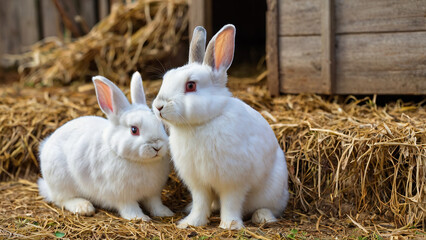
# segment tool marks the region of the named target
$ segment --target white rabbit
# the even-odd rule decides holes
[[[154,113],[171,128],[169,141],[172,158],[178,173],[192,194],[193,204],[190,214],[178,223],[178,227],[184,228],[189,225],[198,226],[207,224],[213,206],[217,203],[216,198],[219,198],[221,223],[219,227],[227,229],[238,229],[243,227],[242,215],[252,214],[252,222],[257,223],[276,221],[276,216],[281,215],[287,204],[289,198],[288,185],[288,175],[285,157],[269,124],[258,112],[237,98],[232,97],[226,86],[227,80],[226,72],[232,63],[234,51],[235,26],[226,24],[212,39],[204,52],[206,33],[203,27],[196,27],[190,47],[189,64],[169,71],[165,75],[158,95],[153,103]]]
[[[40,161],[42,176],[38,181],[40,194],[47,200],[74,213],[86,215],[93,215],[95,210],[92,203],[101,207],[116,209],[124,219],[141,219],[149,222],[149,217],[143,213],[138,203],[139,200],[153,216],[172,216],[173,212],[161,203],[161,191],[166,182],[170,168],[170,157],[168,153],[168,138],[162,124],[154,115],[146,104],[141,75],[136,71],[131,78],[131,96],[133,104],[130,104],[125,96],[118,87],[102,76],[93,77],[97,97],[100,108],[107,115],[108,119],[94,116],[86,116],[75,119],[58,128],[52,135],[42,142],[40,149]]]

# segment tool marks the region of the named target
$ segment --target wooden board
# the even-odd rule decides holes
[[[322,0],[321,3],[321,51],[322,55],[321,68],[321,84],[322,88],[318,89],[319,92],[328,94],[332,94],[334,90],[335,80],[335,34],[334,7],[334,0]]]
[[[39,31],[37,18],[36,5],[36,1],[20,0],[16,0],[12,1],[0,1],[0,10],[1,8],[0,17],[1,26],[0,35],[0,54],[6,53],[10,53],[14,54],[23,52],[24,50],[28,50],[28,47],[33,43],[39,40]]]
[[[212,17],[211,12],[212,4],[212,0],[190,0],[188,1],[189,7],[189,37],[192,38],[192,34],[194,29],[198,26],[202,26],[206,29],[207,33],[207,39],[210,39],[212,35]]]
[[[280,37],[279,41],[280,51],[279,59],[280,69],[280,86],[281,92],[288,93],[311,92],[317,92],[317,90],[322,88],[321,83],[321,42],[319,36],[304,36],[300,37]]]
[[[7,53],[11,53],[15,47],[11,44],[10,39],[13,38],[18,35],[18,31],[16,31],[16,26],[15,23],[9,20],[12,16],[12,14],[10,8],[11,1],[0,1],[0,22],[2,26],[0,28],[0,58],[2,61],[0,62],[3,66],[3,60],[2,58],[3,54]],[[14,31],[11,30],[15,29]]]
[[[41,0],[40,3],[41,13],[40,18],[41,16],[41,20],[43,32],[43,37],[55,36],[59,36],[61,35],[60,28],[59,16],[55,6],[52,0]]]
[[[412,94],[426,94],[426,32],[412,32],[410,33],[361,34],[353,35],[343,35],[337,38],[337,45],[336,66],[337,70],[336,75],[337,79],[336,86],[337,92],[342,94],[355,93]]]
[[[88,29],[86,30],[90,30],[96,23],[95,3],[95,1],[93,0],[79,0],[79,7],[80,5],[79,13],[84,20],[85,24],[87,24]]]
[[[308,35],[320,35],[320,18],[321,0],[279,0],[279,36]]]
[[[278,35],[278,0],[267,0],[266,25],[266,58],[268,71],[267,78],[269,91],[272,96],[278,96],[280,91],[279,82],[279,64]]]
[[[106,17],[107,15],[108,17],[109,11],[109,5],[108,0],[98,0],[98,10],[99,18],[102,19]]]
[[[355,1],[335,0],[336,34],[347,33],[386,32],[426,31],[426,26],[425,14],[426,10],[426,0],[357,0]],[[279,12],[280,28],[279,32],[280,36],[320,35],[321,27],[321,0],[281,0],[279,6]]]
[[[16,0],[12,1],[16,4],[16,8],[18,11],[18,19],[20,34],[20,40],[21,46],[20,51],[24,51],[29,50],[29,46],[39,40],[39,32],[38,17],[37,12],[36,1],[28,0]]]
[[[358,0],[354,1],[336,0],[336,32],[339,33],[389,32],[423,31],[426,31],[426,22],[425,18],[426,8],[426,0]]]
[[[410,33],[390,33],[341,35],[336,37],[336,71],[335,94],[426,94],[426,47],[426,32],[412,32]],[[316,92],[321,88],[321,41],[319,36],[280,37],[280,80],[281,92],[289,93]]]
[[[63,23],[54,2],[60,2],[62,7],[66,10],[62,14],[69,14],[67,19],[73,24],[75,13],[75,7],[80,5],[80,11],[88,26],[87,30],[96,23],[97,10],[102,11],[98,13],[103,16],[107,14],[108,10],[108,4],[109,0],[59,0],[55,1],[49,0],[4,0],[0,2],[0,66],[10,66],[16,63],[13,57],[5,58],[6,54],[19,54],[28,50],[31,45],[46,37],[53,36],[63,37],[62,25],[68,25]],[[78,33],[77,26],[74,26],[77,30]]]

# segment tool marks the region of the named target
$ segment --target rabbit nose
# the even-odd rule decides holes
[[[157,152],[159,152],[161,149],[161,147],[151,147]]]
[[[157,111],[161,111],[162,110],[164,106],[162,105],[161,106],[157,106],[155,107],[159,110]]]

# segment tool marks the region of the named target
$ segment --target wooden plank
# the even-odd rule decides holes
[[[52,0],[41,0],[40,5],[41,9],[41,20],[43,32],[43,37],[56,36],[61,36],[60,24],[59,19],[59,15],[55,6]]]
[[[297,0],[280,0],[279,7],[279,36],[304,35],[320,35],[320,17],[321,1],[317,0],[305,0],[301,1]]]
[[[29,50],[29,46],[40,40],[39,33],[38,17],[37,10],[36,1],[32,0],[16,0],[12,2],[18,5],[16,5],[18,15],[16,19],[18,22],[18,26],[20,38],[20,47],[19,51],[21,52]]]
[[[17,54],[27,50],[29,46],[39,40],[39,31],[37,19],[36,6],[35,1],[29,0],[17,0],[15,1],[1,1],[0,9],[0,20],[1,24],[0,37],[1,41],[0,54],[10,53],[11,54]],[[5,63],[2,59],[2,65]]]
[[[109,11],[109,5],[108,0],[98,0],[98,8],[99,20],[100,20],[106,17],[107,15],[108,17]]]
[[[383,94],[426,94],[426,32],[414,32],[410,33],[365,34],[349,35],[344,35],[337,37],[337,41],[338,49],[336,57],[336,76],[337,80],[336,85],[337,93],[342,94],[356,93],[361,94],[370,94],[374,93]]]
[[[195,27],[200,26],[204,26],[205,21],[204,20],[204,11],[205,7],[204,6],[204,0],[189,0],[189,36],[191,40],[192,38],[192,32]]]
[[[198,26],[202,26],[206,29],[208,40],[212,35],[212,15],[211,11],[212,7],[212,3],[211,0],[189,0],[189,37],[192,38],[193,29]]]
[[[205,2],[205,10],[204,8],[205,16],[205,22],[204,26],[206,30],[207,34],[207,39],[211,39],[211,37],[215,34],[213,31],[213,17],[212,13],[213,5],[213,0],[204,0]]]
[[[268,72],[267,78],[268,84],[268,88],[271,96],[278,96],[280,93],[279,83],[280,85],[279,76],[279,66],[278,35],[278,0],[267,0],[266,25],[266,60]]]
[[[426,32],[412,32],[410,33],[390,33],[342,35],[336,37],[336,71],[335,94],[426,94]],[[297,93],[306,92],[315,93],[321,86],[321,41],[319,36],[309,36],[307,37],[280,37],[280,70],[281,92],[288,93]]]
[[[17,44],[13,40],[18,36],[18,32],[15,27],[10,25],[16,23],[10,20],[13,11],[10,6],[13,3],[10,1],[0,1],[0,22],[2,26],[0,28],[0,66],[8,66],[11,64],[4,58],[4,54],[13,53],[14,49],[14,44]]]
[[[321,47],[322,51],[321,72],[321,88],[317,89],[318,93],[331,94],[333,93],[333,90],[335,78],[335,58],[334,54],[335,46],[334,23],[334,0],[321,0]]]
[[[301,37],[280,37],[279,41],[279,45],[280,85],[281,92],[286,93],[290,93],[315,92],[321,88],[321,43],[320,36],[305,36]]]
[[[96,23],[95,4],[95,0],[79,0],[80,7],[79,12],[79,13],[83,19],[84,22],[83,25],[85,24],[89,31]]]
[[[335,8],[336,30],[336,34],[347,33],[388,32],[422,31],[426,30],[426,22],[425,18],[426,6],[426,0],[406,0],[402,1],[398,0],[359,0],[355,1],[335,0]],[[282,0],[280,3],[279,15],[280,23],[279,35],[284,36],[317,35],[321,34],[321,0],[306,0],[302,1],[296,0]]]
[[[337,25],[336,31],[339,33],[353,33],[376,32],[391,32],[414,31],[426,31],[426,25],[425,15],[426,11],[426,0],[373,0],[360,0],[352,1],[336,0],[336,19]]]
[[[13,53],[14,51],[14,43],[16,43],[17,42],[12,40],[15,40],[18,36],[18,34],[17,27],[11,25],[17,24],[15,22],[11,20],[13,15],[14,10],[11,5],[14,4],[10,1],[0,1],[0,22],[2,26],[0,29],[0,57],[2,58],[3,54],[8,53]]]

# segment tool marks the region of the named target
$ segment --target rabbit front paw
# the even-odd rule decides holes
[[[87,216],[91,216],[94,215],[95,211],[95,209],[91,202],[85,199],[81,198],[74,198],[66,201],[63,204],[66,209],[74,213],[83,215]]]
[[[162,204],[161,197],[160,195],[146,199],[143,203],[144,205],[148,210],[151,214],[153,216],[162,217],[166,217],[173,216],[174,214],[169,208]]]
[[[120,213],[120,216],[125,219],[130,220],[136,220],[141,219],[143,221],[147,222],[151,221],[151,218],[148,216],[142,213],[124,213],[126,214]]]
[[[234,230],[238,230],[245,227],[244,226],[243,223],[241,219],[233,219],[235,220],[229,219],[230,220],[225,219],[223,220],[221,220],[219,227],[223,229]]]
[[[130,220],[136,219],[140,219],[144,221],[150,221],[151,219],[150,217],[144,214],[138,204],[139,203],[132,203],[127,205],[121,206],[117,209],[119,209],[120,216],[125,219]]]
[[[188,227],[189,226],[202,226],[207,225],[208,221],[208,219],[206,218],[198,217],[190,214],[185,218],[179,221],[177,227],[177,228],[184,229]]]
[[[269,223],[277,221],[273,214],[270,210],[265,208],[262,208],[255,211],[252,216],[251,221],[256,224]]]
[[[162,217],[167,217],[174,216],[174,212],[173,212],[167,207],[163,205],[162,205],[158,207],[154,210],[153,210],[152,214],[153,216]]]

